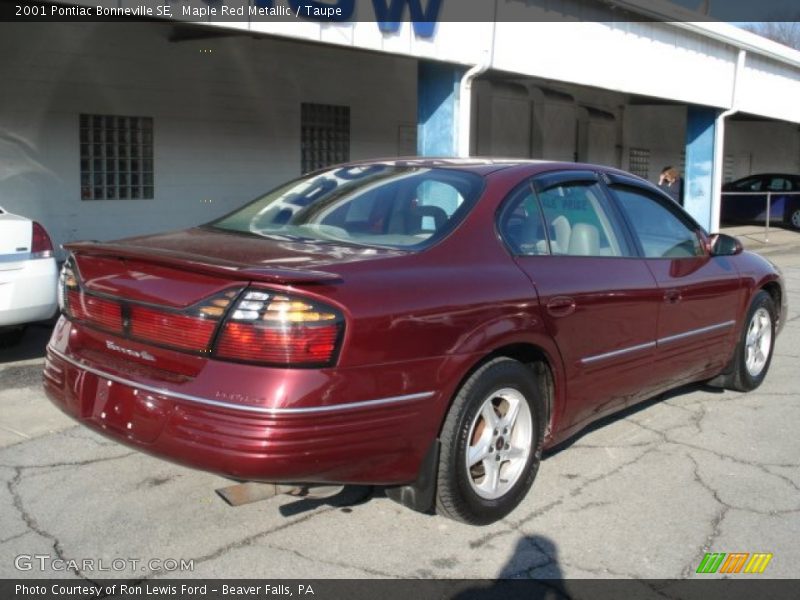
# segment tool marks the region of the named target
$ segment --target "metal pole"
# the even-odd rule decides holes
[[[770,218],[771,206],[771,192],[767,191],[767,208],[766,217],[765,236],[765,240],[764,238],[765,243],[769,243]]]

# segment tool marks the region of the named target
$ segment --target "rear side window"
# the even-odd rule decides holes
[[[619,232],[619,228],[614,225],[600,186],[595,183],[576,182],[554,186],[542,192],[539,197],[550,237],[550,245],[552,254],[575,256],[594,256],[619,257],[632,255]]]
[[[685,258],[705,255],[695,231],[682,219],[657,199],[644,191],[624,186],[613,186],[611,189],[618,199],[621,207],[628,219],[642,247],[645,257],[650,258]]]
[[[621,257],[634,255],[627,243],[619,223],[615,221],[607,201],[598,183],[576,182],[567,182],[550,187],[536,194],[529,185],[519,190],[509,199],[500,221],[501,234],[516,255],[539,255],[546,254],[570,256]]]

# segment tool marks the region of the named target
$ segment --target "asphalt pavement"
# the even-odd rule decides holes
[[[47,326],[32,327],[19,348],[0,350],[0,526],[0,577],[138,578],[189,577],[322,578],[613,578],[692,578],[706,552],[773,553],[765,577],[796,577],[800,556],[800,397],[796,382],[800,352],[800,234],[783,230],[759,247],[758,232],[741,234],[747,246],[768,254],[784,271],[790,296],[790,312],[766,382],[755,392],[744,394],[691,385],[598,424],[544,459],[532,492],[507,519],[487,527],[472,527],[406,510],[374,490],[359,502],[358,489],[351,497],[320,501],[284,496],[234,508],[225,504],[213,491],[230,483],[219,477],[180,467],[130,450],[76,425],[48,403],[40,388],[43,349],[49,333]]]

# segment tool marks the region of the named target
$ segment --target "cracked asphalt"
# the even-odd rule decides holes
[[[800,353],[800,251],[771,254],[784,271],[790,295],[790,313],[766,382],[754,393],[723,392],[698,386],[686,387],[600,423],[545,458],[531,494],[506,520],[480,529],[409,511],[376,492],[355,504],[282,497],[233,508],[222,502],[213,491],[230,483],[218,477],[176,466],[132,451],[75,425],[47,402],[38,385],[48,328],[39,325],[28,332],[21,348],[0,351],[0,577],[139,578],[178,577],[337,578],[692,578],[705,552],[773,552],[765,577],[796,577],[800,558],[800,398],[796,383]],[[66,572],[44,569],[16,570],[15,559],[21,555],[46,555],[71,561]],[[113,559],[140,559],[136,567],[106,573],[81,563],[86,559],[103,560],[107,568]],[[149,559],[194,561],[191,572],[159,570]]]

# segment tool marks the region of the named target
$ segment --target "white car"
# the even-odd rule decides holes
[[[18,340],[26,324],[51,318],[57,310],[57,266],[50,237],[40,224],[27,218],[9,213],[0,208],[0,343],[8,344]]]

